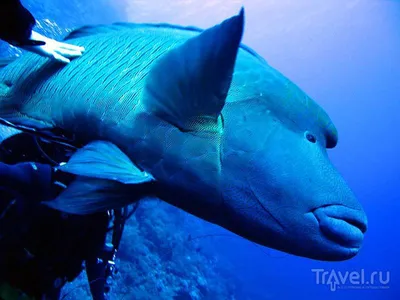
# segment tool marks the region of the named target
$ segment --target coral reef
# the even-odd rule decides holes
[[[117,259],[118,272],[114,277],[112,288],[109,294],[110,299],[174,299],[178,300],[219,299],[235,299],[236,286],[241,284],[232,269],[226,262],[222,262],[212,249],[209,244],[205,247],[205,243],[200,239],[193,238],[193,233],[202,231],[202,222],[197,222],[196,218],[188,215],[164,203],[155,201],[142,203],[133,217],[127,222]],[[76,281],[67,285],[63,292],[65,299],[90,299],[86,276],[82,274]]]

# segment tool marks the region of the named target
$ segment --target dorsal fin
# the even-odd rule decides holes
[[[207,131],[218,124],[218,119],[225,102],[232,80],[234,67],[241,39],[243,34],[244,20],[244,10],[242,9],[239,15],[233,17],[215,26],[188,40],[180,46],[169,51],[156,62],[148,75],[143,95],[142,103],[144,110],[170,123],[184,131],[201,130],[202,127]]]

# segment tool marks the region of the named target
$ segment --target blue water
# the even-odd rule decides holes
[[[257,246],[221,229],[159,203],[146,203],[131,221],[125,234],[119,263],[121,271],[111,295],[115,299],[238,299],[340,299],[344,300],[363,299],[400,299],[400,269],[397,255],[399,251],[400,209],[400,160],[398,156],[400,145],[400,2],[380,0],[301,0],[297,1],[249,0],[245,1],[199,0],[172,0],[162,5],[157,0],[79,1],[38,1],[24,0],[24,4],[34,13],[40,24],[39,31],[58,38],[72,28],[80,25],[118,21],[147,22],[167,22],[204,27],[210,26],[237,12],[242,4],[246,9],[246,26],[244,42],[256,50],[273,66],[285,74],[303,89],[329,113],[339,131],[339,145],[329,152],[331,159],[344,176],[364,206],[369,218],[369,228],[362,251],[353,259],[343,262],[326,263],[293,256]],[[313,269],[323,269],[327,271],[364,273],[367,281],[373,271],[382,272],[384,279],[390,276],[387,286],[351,283],[349,279],[332,292],[333,285],[318,283]],[[87,299],[87,289],[79,287],[85,278],[79,278],[79,284],[67,286],[68,294],[65,299]],[[2,53],[16,52],[1,44]]]

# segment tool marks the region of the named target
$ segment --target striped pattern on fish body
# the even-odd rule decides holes
[[[155,61],[170,50],[178,46],[190,38],[199,34],[202,30],[189,27],[182,27],[165,24],[119,24],[121,25],[104,26],[104,33],[96,27],[93,33],[82,36],[71,34],[70,43],[86,46],[86,53],[82,57],[64,66],[32,54],[28,54],[19,59],[17,68],[14,63],[4,69],[0,74],[1,82],[11,82],[13,86],[9,93],[20,98],[12,104],[20,104],[19,110],[32,118],[42,120],[61,128],[75,131],[87,121],[96,122],[97,126],[93,126],[93,133],[98,130],[101,137],[101,124],[116,124],[130,121],[134,115],[136,107],[139,103],[146,77]],[[227,99],[227,103],[258,98],[281,118],[285,116],[295,122],[306,119],[315,123],[315,127],[328,128],[327,134],[337,135],[336,130],[325,112],[296,86],[270,66],[250,49],[242,45],[239,52],[230,92]],[[93,29],[88,26],[88,31]]]
[[[111,32],[73,39],[69,42],[83,45],[86,49],[85,55],[64,67],[56,63],[32,54],[24,55],[18,62],[20,68],[15,68],[14,64],[4,68],[2,82],[12,82],[12,93],[19,98],[15,103],[21,106],[17,108],[21,113],[35,119],[44,120],[51,124],[66,130],[77,131],[76,127],[89,121],[93,121],[109,123],[118,123],[126,121],[133,115],[135,106],[139,103],[144,83],[144,79],[156,59],[173,47],[177,46],[196,33],[191,31],[177,30],[180,35],[172,34],[165,35],[157,28],[147,31],[141,26],[136,29],[122,30],[117,34]]]

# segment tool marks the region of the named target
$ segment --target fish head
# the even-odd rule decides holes
[[[334,261],[346,260],[356,255],[360,250],[367,225],[366,215],[360,203],[342,176],[329,159],[327,149],[335,147],[337,142],[337,131],[326,113],[293,84],[277,73],[272,75],[276,78],[265,84],[269,91],[264,94],[257,92],[258,96],[241,101],[230,101],[224,108],[225,124],[222,163],[223,196],[224,200],[220,209],[219,224],[243,237],[262,245],[296,255],[319,260]],[[232,89],[235,96],[240,94],[234,80]]]

